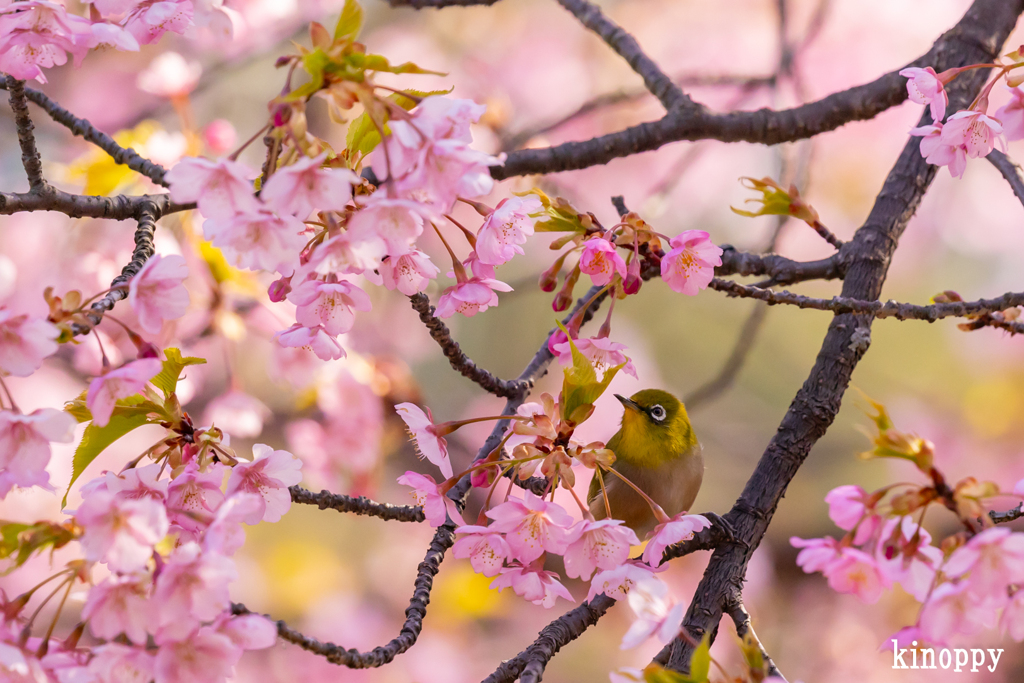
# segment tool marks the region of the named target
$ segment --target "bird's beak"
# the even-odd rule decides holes
[[[626,409],[631,409],[637,412],[642,412],[642,407],[634,401],[630,399],[618,394],[614,394],[615,398],[617,398],[623,405]]]

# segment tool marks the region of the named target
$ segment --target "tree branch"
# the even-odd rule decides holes
[[[810,375],[801,387],[736,503],[725,517],[749,547],[730,544],[715,549],[683,623],[689,638],[674,639],[667,665],[678,671],[687,671],[693,651],[691,642],[699,642],[706,633],[715,636],[727,599],[743,580],[748,561],[761,540],[782,497],[812,447],[833,422],[854,369],[870,344],[871,315],[844,313],[834,317]],[[848,263],[842,293],[845,298],[861,300],[877,299],[899,239],[934,176],[937,168],[926,163],[920,153],[918,139],[909,140],[885,182],[866,221],[844,248]],[[1024,7],[1023,1],[976,0],[954,32],[938,42],[950,47],[938,55],[937,69],[993,60]],[[950,88],[952,110],[962,109],[979,90],[988,73],[983,69],[956,80]]]
[[[294,503],[317,506],[320,510],[331,509],[341,512],[377,517],[387,521],[420,522],[426,520],[421,506],[415,505],[401,506],[377,502],[361,496],[356,497],[332,493],[324,489],[317,494],[298,485],[289,487],[291,498]]]
[[[78,195],[64,192],[50,186],[45,194],[21,193],[0,193],[0,215],[8,215],[21,212],[46,211],[56,211],[74,218],[85,217],[118,220],[126,220],[136,218],[144,206],[156,206],[161,216],[196,208],[194,204],[176,204],[171,202],[168,194],[144,195],[135,196],[117,195],[112,197],[89,195]]]
[[[751,618],[743,603],[742,598],[737,590],[736,594],[725,605],[725,611],[733,621],[736,629],[737,636],[742,639],[749,635],[753,642],[759,649],[767,669],[767,674],[781,679],[785,683],[786,679],[781,673],[757,636],[752,626]]]
[[[989,511],[989,516],[994,524],[999,524],[1011,522],[1024,516],[1024,503],[1020,503],[1016,507],[1001,513],[994,511]]]
[[[435,315],[435,308],[431,305],[428,297],[421,292],[409,297],[413,308],[417,311],[420,320],[427,328],[432,338],[438,343],[453,369],[477,384],[489,393],[506,398],[514,398],[528,390],[533,385],[520,380],[503,380],[476,365],[461,349],[458,343],[453,339],[449,330],[443,321]]]
[[[42,175],[41,158],[36,146],[33,130],[34,126],[28,113],[24,81],[7,74],[5,81],[6,88],[9,92],[10,104],[14,115],[19,143],[22,153],[22,162],[30,187],[30,193],[35,194],[45,193],[48,186]]]
[[[1010,186],[1017,198],[1024,204],[1024,173],[1019,165],[1013,162],[1006,154],[994,149],[986,158],[1003,176]]]

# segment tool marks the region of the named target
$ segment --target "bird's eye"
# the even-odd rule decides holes
[[[649,413],[653,419],[660,422],[664,420],[666,416],[666,412],[664,408],[660,405],[655,405],[650,409]]]

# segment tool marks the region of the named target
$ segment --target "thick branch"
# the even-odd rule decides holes
[[[73,134],[81,137],[99,147],[113,158],[116,163],[122,164],[152,180],[156,184],[167,187],[164,177],[166,170],[160,165],[146,159],[131,148],[124,148],[115,142],[113,138],[99,130],[86,120],[78,118],[39,91],[27,87],[24,92],[25,96],[43,109],[53,120],[69,129]],[[14,92],[11,88],[12,77],[8,77],[7,88],[11,93],[13,102]]]
[[[422,522],[425,518],[421,506],[415,505],[401,506],[377,502],[361,496],[356,497],[332,493],[326,490],[316,493],[296,485],[289,488],[292,501],[299,504],[316,505],[320,510],[331,509],[341,512],[377,517],[387,521]]]
[[[10,97],[10,104],[14,115],[19,143],[22,153],[22,163],[28,179],[31,193],[36,194],[45,192],[47,185],[42,176],[41,158],[36,146],[33,130],[34,126],[29,115],[26,100],[26,93],[23,81],[7,74],[5,81]]]
[[[652,59],[646,55],[633,36],[607,18],[597,6],[585,0],[557,0],[561,5],[578,19],[584,26],[598,35],[618,54],[627,61],[634,71],[642,77],[648,91],[656,97],[668,111],[691,109],[697,106],[668,75],[664,73]]]
[[[826,280],[843,278],[845,267],[838,254],[817,261],[799,262],[774,254],[761,254],[737,251],[732,245],[723,244],[722,265],[715,269],[716,275],[721,276],[736,274],[744,276],[767,276],[771,282],[779,284],[790,284],[810,280]]]
[[[419,293],[409,297],[412,305],[417,312],[421,321],[427,328],[431,336],[439,345],[452,367],[466,377],[494,395],[506,398],[518,397],[530,388],[532,384],[519,380],[503,380],[476,365],[461,349],[458,343],[453,339],[449,330],[443,321],[435,315],[435,310],[426,295]]]
[[[181,205],[170,202],[168,194],[145,195],[135,196],[118,195],[110,197],[102,196],[72,194],[50,187],[44,194],[22,193],[0,193],[0,215],[8,215],[21,212],[52,211],[63,213],[73,218],[85,217],[124,220],[136,218],[143,207],[156,206],[161,216],[195,208],[194,204]]]
[[[683,623],[690,639],[677,638],[673,643],[668,665],[675,670],[687,671],[693,650],[690,640],[698,643],[705,634],[715,635],[727,600],[742,582],[749,558],[760,542],[785,491],[815,443],[833,422],[853,371],[870,344],[870,326],[874,316],[848,313],[835,315],[809,377],[801,387],[738,500],[726,517],[737,533],[750,546],[724,545],[714,551]],[[886,180],[867,219],[844,249],[848,264],[842,295],[849,299],[868,300],[877,299],[899,239],[937,170],[922,159],[917,138],[909,140]],[[977,0],[955,30],[940,41],[949,48],[939,54],[938,68],[988,61],[994,58],[1024,8],[1023,1]],[[982,86],[987,73],[981,70],[954,82],[951,88],[951,111],[964,107]]]

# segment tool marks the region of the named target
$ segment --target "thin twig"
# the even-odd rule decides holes
[[[45,192],[48,186],[42,175],[42,167],[40,155],[37,149],[33,132],[34,126],[28,111],[24,81],[17,79],[11,75],[7,75],[5,81],[10,98],[10,104],[14,115],[19,143],[22,153],[22,162],[30,187],[30,194],[41,194]]]
[[[359,515],[373,516],[388,521],[421,522],[425,519],[422,507],[417,505],[411,505],[403,506],[377,502],[361,496],[356,497],[332,493],[326,490],[316,493],[296,485],[290,487],[291,498],[294,503],[317,506],[320,510],[331,509],[341,512]]]
[[[989,516],[994,524],[999,524],[1011,522],[1024,516],[1024,503],[1020,503],[1016,507],[1001,513],[994,511],[989,511]]]
[[[1024,173],[1019,165],[1012,161],[1006,154],[994,149],[986,158],[994,166],[998,169],[1010,186],[1018,199],[1024,204]]]
[[[748,636],[759,649],[766,668],[767,675],[778,677],[785,683],[787,682],[757,636],[752,626],[750,614],[746,609],[741,597],[737,591],[736,595],[726,603],[724,610],[733,620],[737,635],[742,639]]]

